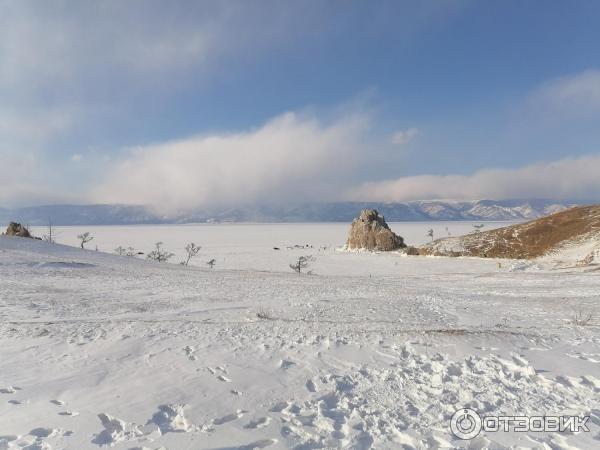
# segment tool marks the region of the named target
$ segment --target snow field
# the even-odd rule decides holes
[[[1,237],[0,246],[0,449],[173,449],[456,448],[594,448],[600,445],[600,335],[598,331],[600,281],[597,273],[578,268],[552,270],[552,263],[542,263],[534,270],[513,268],[514,263],[490,260],[411,257],[394,254],[351,253],[335,251],[336,242],[316,255],[315,275],[296,275],[286,265],[305,249],[275,250],[265,243],[239,248],[249,256],[212,268],[161,264],[35,241]],[[470,407],[483,414],[590,415],[590,433],[487,433],[465,442],[451,435],[448,421],[457,408]],[[574,313],[581,310],[594,317],[585,327],[573,323]],[[229,247],[214,257],[229,260],[236,250]],[[318,246],[316,239],[307,238],[309,245]],[[257,268],[243,267],[252,261]]]

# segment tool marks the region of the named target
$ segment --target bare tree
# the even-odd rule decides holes
[[[143,252],[137,252],[134,247],[129,246],[126,250],[125,255],[129,257],[134,257],[139,254],[139,255],[143,255]]]
[[[156,248],[147,255],[147,259],[153,260],[159,262],[165,262],[175,255],[174,254],[163,250],[161,248],[163,244],[162,242],[158,242],[154,244]]]
[[[581,310],[577,311],[571,322],[572,324],[580,326],[585,326],[590,325],[593,319],[593,315],[590,313],[585,313]]]
[[[211,269],[213,269],[215,264],[216,264],[216,259],[212,259],[206,263]]]
[[[49,243],[55,243],[55,235],[51,219],[49,216],[48,221],[48,232],[42,236],[43,240]]]
[[[89,232],[85,232],[85,233],[78,235],[77,238],[81,241],[80,245],[83,250],[85,244],[93,240],[94,239]]]
[[[289,265],[290,268],[299,274],[301,274],[302,270],[308,267],[310,263],[316,259],[313,256],[309,255],[307,256],[300,256],[297,261],[296,263],[292,264]]]
[[[432,242],[434,239],[434,231],[433,229],[429,229],[427,233],[427,236],[431,237]]]
[[[181,263],[183,265],[188,266],[190,261],[193,257],[197,255],[201,248],[202,247],[198,246],[194,243],[189,243],[185,248],[187,255],[187,256],[186,260]]]

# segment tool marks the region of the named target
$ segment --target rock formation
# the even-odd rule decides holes
[[[33,238],[28,229],[24,226],[19,223],[15,222],[10,222],[8,227],[7,228],[5,235],[10,236],[24,237],[29,238]]]
[[[353,220],[351,226],[346,245],[348,249],[362,249],[382,251],[388,251],[395,250],[406,247],[403,238],[391,231],[384,218],[376,210],[366,209],[361,212],[359,217]]]

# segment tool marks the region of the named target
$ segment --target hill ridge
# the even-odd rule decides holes
[[[483,232],[474,232],[464,236],[439,239],[422,247],[421,253],[428,255],[449,256],[468,256],[497,258],[530,259],[542,257],[569,248],[580,246],[600,246],[600,205],[591,205],[575,207],[538,219],[519,224]]]

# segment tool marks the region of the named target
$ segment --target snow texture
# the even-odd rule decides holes
[[[203,248],[195,266],[162,263],[20,238],[0,238],[0,449],[264,449],[384,449],[493,448],[588,449],[600,447],[600,273],[575,264],[559,264],[554,256],[532,262],[470,258],[414,257],[398,253],[338,252],[327,227],[315,224],[304,228],[303,240],[282,237],[292,229],[274,225],[252,232],[237,224],[236,233],[264,237],[245,244],[211,246],[195,239]],[[590,416],[588,433],[483,433],[471,441],[460,441],[450,433],[449,421],[454,411],[467,406],[485,414]],[[287,265],[308,249],[285,245],[295,241],[309,247],[315,256],[312,275],[297,275]],[[113,242],[98,238],[102,246],[129,245],[132,228],[112,228]],[[574,316],[579,311],[592,318],[587,324],[575,323]],[[218,261],[213,270],[203,262],[210,257]],[[223,234],[232,231],[222,224]]]

